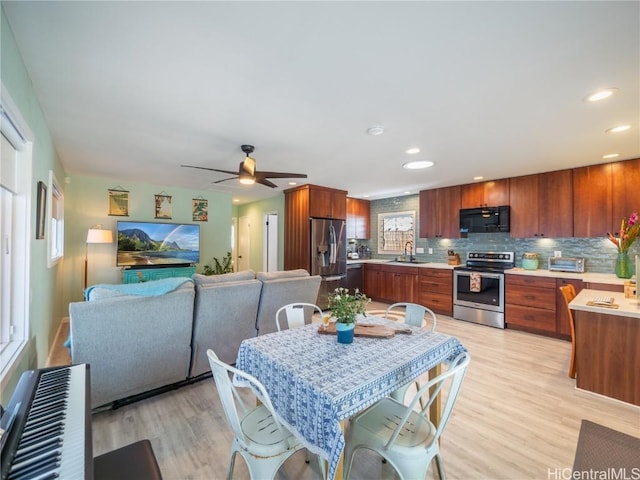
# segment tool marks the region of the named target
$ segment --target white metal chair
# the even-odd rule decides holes
[[[213,350],[209,349],[207,353],[217,390],[229,424],[234,434],[227,479],[231,480],[234,468],[236,454],[239,453],[245,461],[251,478],[256,480],[273,479],[280,466],[294,453],[303,448],[290,431],[280,424],[276,417],[268,394],[264,387],[256,378],[229,365],[219,360]],[[229,373],[241,376],[252,384],[259,393],[260,405],[253,408],[247,408],[232,382]]]
[[[468,352],[464,352],[457,356],[446,371],[422,386],[408,406],[389,397],[384,398],[352,420],[346,433],[345,460],[346,464],[345,479],[348,479],[356,451],[361,448],[373,450],[382,456],[398,473],[401,479],[410,479],[425,478],[431,462],[435,458],[440,478],[444,479],[446,475],[439,449],[439,439],[449,419],[457,399],[470,359]],[[442,415],[439,425],[435,426],[428,417],[430,406],[440,394],[442,398]],[[424,397],[424,406],[418,410],[417,403]]]
[[[298,303],[291,303],[278,309],[275,316],[277,330],[280,331],[283,327],[281,324],[281,320],[286,320],[286,328],[297,328],[305,325],[305,317],[310,318],[316,313],[320,313],[320,319],[322,319],[323,311],[317,305],[309,303],[300,302]]]
[[[390,305],[385,312],[385,318],[396,320],[403,318],[405,323],[414,326],[422,328],[429,328],[428,326],[430,323],[430,330],[435,331],[437,321],[435,313],[428,308],[418,304],[407,302],[401,302]],[[417,380],[406,385],[393,392],[390,396],[400,402],[403,402],[407,391],[412,385],[416,385],[416,390],[420,389],[420,384]]]
[[[385,318],[404,318],[405,323],[418,327],[424,327],[430,320],[431,326],[431,331],[435,331],[437,321],[435,313],[428,308],[418,304],[405,302],[391,304],[385,311]]]

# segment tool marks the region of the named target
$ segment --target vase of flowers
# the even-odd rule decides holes
[[[357,316],[365,314],[365,308],[370,299],[356,288],[353,294],[349,294],[349,289],[343,287],[335,288],[333,293],[329,294],[328,300],[328,304],[333,316],[336,320],[336,329],[338,342],[343,343],[352,343]]]
[[[610,233],[607,234],[609,240],[616,245],[618,252],[615,264],[615,273],[618,278],[632,278],[633,272],[632,263],[629,256],[628,251],[640,233],[640,225],[637,212],[633,212],[628,219],[623,218],[621,222],[621,227],[616,237]]]

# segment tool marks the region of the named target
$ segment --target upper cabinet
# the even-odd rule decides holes
[[[308,187],[309,203],[309,217],[340,219],[346,220],[346,191],[311,185],[306,185],[301,188]]]
[[[636,212],[640,213],[640,159],[634,159],[620,162],[612,163],[612,190],[613,194],[612,213],[612,220],[611,233],[619,231],[622,218],[628,218],[631,213]]]
[[[573,197],[574,237],[603,237],[612,230],[612,166],[611,163],[577,168],[573,169]]]
[[[509,205],[509,179],[501,179],[497,180],[478,183],[468,184],[460,186],[460,208],[475,208],[489,206]]]
[[[538,237],[560,238],[573,236],[572,179],[572,170],[567,170],[510,178],[509,199],[511,223],[510,225],[511,237],[521,238]]]
[[[346,202],[346,207],[347,211],[346,216],[346,221],[347,237],[351,239],[370,239],[370,201],[366,200],[350,198],[347,197]]]
[[[421,191],[419,201],[419,238],[459,238],[459,232],[460,186],[459,186],[441,188]]]

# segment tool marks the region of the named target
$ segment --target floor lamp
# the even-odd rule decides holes
[[[102,225],[95,225],[88,230],[88,232],[85,247],[84,280],[84,288],[86,291],[88,280],[88,244],[113,243],[113,236],[111,230],[106,230],[102,229]]]

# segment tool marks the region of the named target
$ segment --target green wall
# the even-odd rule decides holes
[[[117,221],[152,221],[175,223],[187,223],[200,225],[201,256],[197,271],[201,271],[203,265],[209,262],[213,256],[222,257],[226,252],[231,250],[231,223],[232,213],[231,196],[225,193],[193,190],[128,181],[124,179],[114,179],[70,174],[66,177],[65,194],[65,276],[64,299],[65,303],[82,300],[86,235],[89,228],[97,224],[114,231],[114,241]],[[111,244],[94,244],[88,246],[88,284],[121,282],[121,269],[116,266],[116,243]],[[116,187],[129,191],[129,216],[108,216],[107,190]],[[155,220],[155,193],[172,196],[172,219]],[[192,201],[195,197],[208,200],[208,222],[192,222]]]
[[[60,181],[64,176],[64,170],[57,156],[51,135],[15,41],[3,10],[0,14],[0,76],[3,87],[3,95],[9,95],[33,134],[33,157],[31,187],[31,210],[33,214],[31,218],[31,233],[35,232],[36,186],[38,181],[48,182],[50,169]],[[2,399],[5,403],[5,391],[11,393],[19,375],[25,370],[45,366],[49,353],[49,347],[55,336],[60,320],[65,313],[67,305],[63,301],[63,261],[51,268],[47,268],[45,240],[35,240],[32,234],[29,257],[30,265],[31,296],[29,322],[29,340],[26,352],[8,378],[3,380]]]
[[[250,224],[250,268],[256,272],[264,270],[263,263],[264,260],[263,247],[264,218],[266,214],[278,214],[278,269],[282,271],[284,263],[284,193],[280,194],[268,199],[243,205],[237,207],[237,218],[248,216]]]

